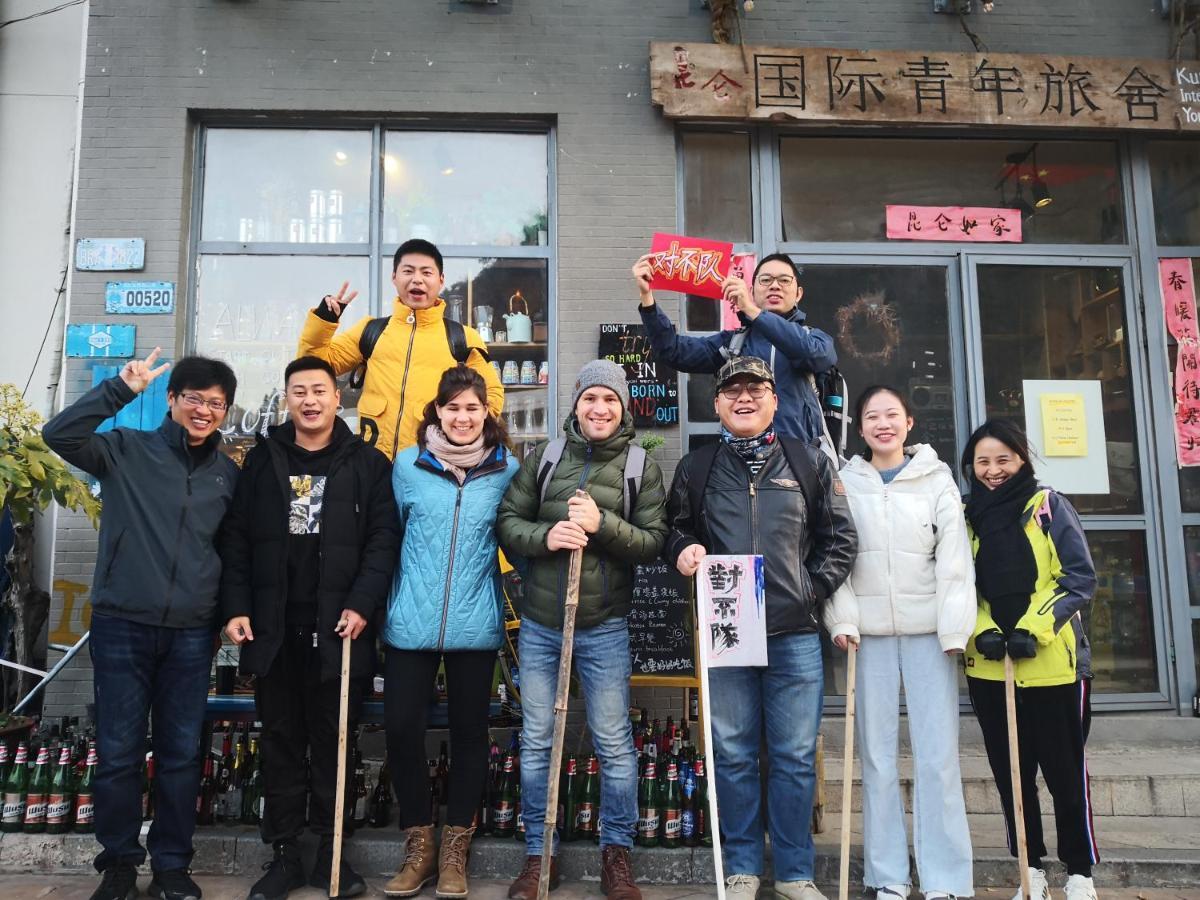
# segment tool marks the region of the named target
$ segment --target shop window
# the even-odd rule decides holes
[[[979,308],[983,355],[983,374],[987,416],[1010,418],[1023,426],[1032,417],[1042,418],[1041,405],[1029,409],[1024,392],[1026,380],[1050,380],[1080,383],[1082,391],[1088,383],[1099,382],[1103,425],[1103,456],[1109,489],[1107,493],[1071,493],[1072,502],[1082,514],[1137,514],[1143,512],[1135,415],[1133,407],[1122,270],[1117,267],[982,265],[978,269]]]
[[[201,241],[259,243],[366,243],[369,238],[371,132],[274,129],[210,129],[206,134]]]
[[[546,141],[544,135],[391,131],[386,134],[383,163],[385,183],[382,242],[393,246],[410,237],[424,238],[440,245],[545,246],[549,243]]]
[[[754,241],[752,219],[751,141],[748,133],[684,132],[681,137],[683,153],[684,189],[683,197],[685,230],[688,235],[747,244]]]
[[[1127,239],[1116,144],[1107,142],[1065,141],[1020,142],[1007,140],[815,138],[785,135],[780,141],[781,200],[783,239],[790,242],[885,242],[885,206],[889,204],[999,207],[1023,210],[1023,243],[1121,244]]]
[[[1193,141],[1149,141],[1146,145],[1150,171],[1157,243],[1165,246],[1200,245],[1200,147]]]
[[[1131,531],[1091,531],[1087,537],[1097,576],[1097,588],[1092,602],[1083,614],[1084,625],[1091,644],[1094,689],[1097,693],[1154,692],[1159,690],[1144,533]]]
[[[904,392],[909,398],[915,423],[910,441],[930,443],[941,458],[956,470],[957,448],[953,380],[950,361],[947,270],[944,266],[858,265],[804,265],[801,281],[804,291],[800,306],[807,314],[807,323],[832,335],[838,354],[838,366],[847,382],[846,408],[852,413],[858,394],[869,385],[886,384]],[[852,455],[865,448],[853,426],[848,450]]]
[[[204,161],[195,296],[194,350],[231,361],[239,378],[238,404],[226,419],[227,447],[236,458],[264,425],[282,421],[281,382],[284,367],[294,356],[306,312],[346,281],[360,294],[342,318],[346,329],[365,316],[392,313],[391,259],[399,243],[414,236],[434,241],[446,253],[444,297],[450,314],[477,326],[491,312],[489,350],[508,386],[509,426],[526,447],[548,430],[550,392],[548,357],[551,244],[546,133],[390,131],[378,124],[357,130],[209,128],[204,131]],[[343,416],[356,428],[356,393],[343,388]],[[372,173],[372,145],[384,150]],[[518,327],[507,328],[506,313]]]
[[[716,423],[720,420],[716,413],[714,404],[716,383],[714,373],[697,373],[687,375],[687,395],[688,401],[687,414],[689,423]]]
[[[1200,607],[1200,526],[1185,526],[1183,530],[1185,545],[1190,605]]]

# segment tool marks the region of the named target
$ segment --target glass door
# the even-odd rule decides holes
[[[1140,349],[1132,331],[1131,272],[1127,259],[999,257],[966,256],[968,379],[973,424],[991,417],[1011,418],[1027,430],[1038,457],[1034,462],[1040,478],[1068,496],[1082,518],[1097,571],[1098,585],[1093,604],[1084,616],[1091,643],[1097,702],[1141,704],[1168,699],[1168,670],[1163,653],[1161,535],[1147,468],[1146,427],[1140,420],[1147,403]],[[1066,404],[1068,416],[1056,420],[1046,412],[1055,404]]]

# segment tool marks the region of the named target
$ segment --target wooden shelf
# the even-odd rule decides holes
[[[548,347],[548,342],[491,342],[486,345],[489,351],[498,349],[502,350],[519,349],[544,349]]]

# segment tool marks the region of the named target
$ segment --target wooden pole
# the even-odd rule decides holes
[[[711,725],[709,673],[709,643],[711,639],[709,630],[708,611],[700,600],[698,591],[694,591],[696,599],[698,613],[696,618],[699,636],[700,691],[700,709],[708,785],[709,824],[713,842],[713,860],[718,900],[726,900],[725,883],[718,815],[715,756]]]
[[[856,661],[858,646],[856,642],[847,638],[847,675],[843,781],[841,811],[841,828],[839,885],[839,900],[849,900],[849,877],[852,789],[854,746],[854,722],[856,706]]]
[[[338,898],[340,891],[340,870],[342,851],[345,805],[346,761],[348,738],[348,720],[349,680],[351,649],[351,638],[347,632],[342,639],[339,710],[338,751],[333,846],[329,891],[329,898]]]
[[[1005,693],[1011,781],[1012,786],[1014,827],[1020,871],[1020,886],[1022,900],[1032,900],[1024,817],[1022,784],[1020,769],[1019,746],[1015,694],[1015,676],[1013,660],[1006,654],[1004,659],[1005,673]]]
[[[583,549],[571,551],[565,600],[561,650],[554,710],[554,726],[547,788],[542,857],[538,885],[538,900],[548,898],[554,841],[554,834],[557,823],[557,806],[559,791],[559,774],[565,737],[576,614],[578,609]]]

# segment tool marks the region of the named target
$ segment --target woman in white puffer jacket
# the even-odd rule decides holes
[[[858,644],[856,732],[862,766],[865,861],[864,883],[883,900],[908,897],[911,880],[903,801],[897,772],[900,689],[903,682],[913,754],[915,784],[913,794],[914,844],[920,887],[926,900],[973,896],[972,855],[959,769],[958,660],[975,626],[977,610],[973,566],[959,490],[951,471],[928,444],[904,445],[914,422],[903,394],[887,386],[872,386],[859,397],[855,417],[868,451],[854,458],[840,471],[859,535],[859,552],[851,575],[826,605],[824,619],[836,646],[845,651],[848,641]]]

